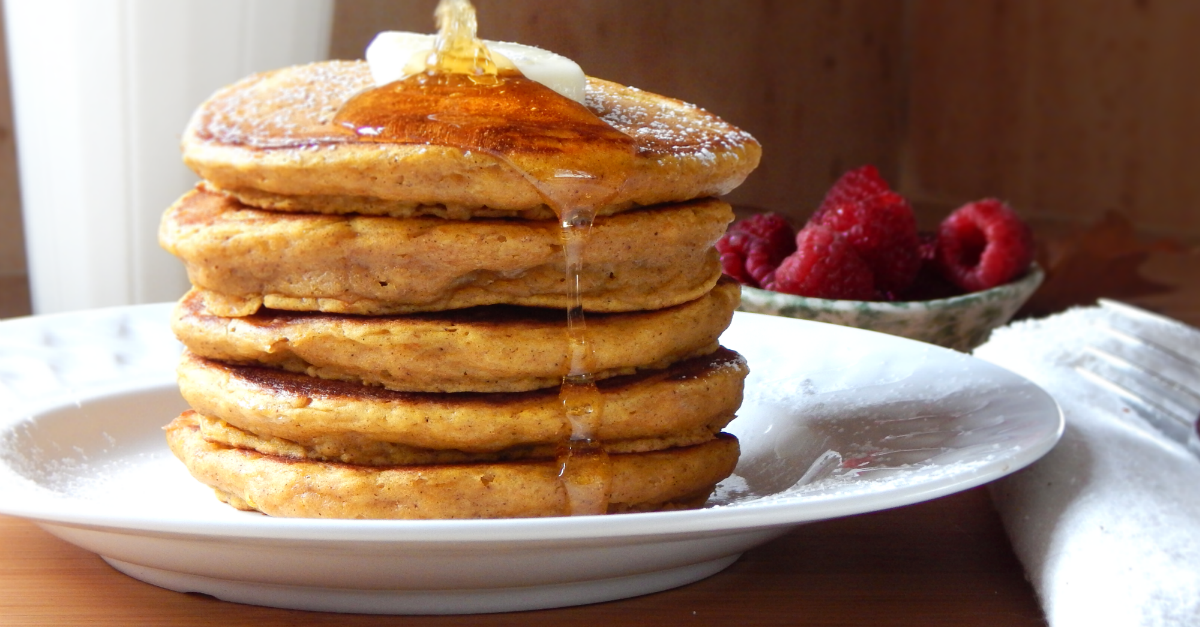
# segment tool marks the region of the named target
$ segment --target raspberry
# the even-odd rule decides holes
[[[750,274],[746,268],[746,262],[753,248],[763,248],[762,240],[751,235],[726,233],[715,245],[720,254],[720,260],[723,273],[735,279],[741,284],[758,287],[758,283]]]
[[[795,251],[795,233],[791,226],[781,214],[771,212],[758,214],[736,222],[729,228],[730,232],[750,234],[768,241],[771,246],[776,249],[786,249],[785,257]]]
[[[846,239],[832,229],[819,225],[808,225],[796,237],[797,250],[783,261],[766,284],[766,289],[803,296],[834,299],[869,300],[875,297],[874,278],[869,267]]]
[[[964,205],[950,214],[941,224],[938,232],[937,259],[944,276],[967,291],[979,291],[1007,283],[1027,270],[1033,259],[1034,253],[1032,231],[1007,204],[995,199],[986,199]]]
[[[914,280],[920,267],[919,243],[915,217],[909,203],[901,196],[887,189],[863,200],[851,200],[827,205],[810,219],[809,224],[819,224],[842,234],[872,270],[878,290],[897,294],[908,288]],[[850,196],[874,184],[840,191],[839,195]]]
[[[816,220],[833,206],[847,203],[864,201],[891,190],[879,173],[876,167],[872,165],[866,165],[857,169],[846,172],[840,177],[828,191],[822,203],[811,219]]]
[[[721,255],[721,262],[724,273],[749,286],[760,287],[781,261],[795,250],[795,242],[792,228],[781,215],[773,213],[759,214],[733,224],[725,235],[715,244]]]

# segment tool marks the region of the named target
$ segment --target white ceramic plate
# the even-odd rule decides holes
[[[1062,432],[1062,419],[1056,403],[1038,387],[1005,370],[963,354],[891,336],[813,322],[739,313],[721,341],[748,358],[752,370],[743,407],[730,429],[741,439],[743,455],[735,473],[703,510],[599,517],[481,521],[373,521],[278,519],[234,510],[220,503],[169,455],[160,428],[185,407],[172,381],[178,347],[166,327],[169,305],[150,305],[29,318],[0,323],[0,382],[6,387],[0,431],[0,513],[30,518],[55,535],[97,553],[121,572],[169,589],[207,593],[229,601],[303,609],[371,613],[460,613],[523,610],[611,600],[680,586],[720,571],[744,552],[802,523],[906,505],[977,486],[1026,466],[1049,450]]]

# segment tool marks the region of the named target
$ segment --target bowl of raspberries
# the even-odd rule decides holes
[[[987,198],[961,206],[943,220],[936,233],[919,232],[911,205],[887,185],[873,165],[849,171],[836,182],[806,224],[797,233],[784,217],[770,212],[736,221],[717,244],[724,272],[743,283],[741,310],[833,323],[897,335],[967,352],[985,341],[993,329],[1006,323],[1042,282],[1044,274],[1035,263],[1032,230],[1002,201]]]

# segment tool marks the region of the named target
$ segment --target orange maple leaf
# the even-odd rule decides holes
[[[1185,248],[1178,242],[1170,239],[1144,240],[1138,236],[1132,223],[1120,213],[1109,211],[1095,224],[1079,232],[1055,238],[1040,238],[1037,256],[1038,262],[1047,273],[1044,283],[1019,312],[1017,317],[1045,316],[1078,305],[1093,305],[1098,298],[1124,299],[1173,291],[1176,287],[1147,279],[1138,272],[1141,266],[1153,253],[1183,253]]]

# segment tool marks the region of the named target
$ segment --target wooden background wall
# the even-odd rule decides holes
[[[694,102],[753,132],[765,146],[763,165],[732,198],[733,202],[783,212],[803,221],[831,181],[847,168],[872,162],[927,213],[925,223],[961,202],[986,196],[1004,197],[1028,217],[1090,222],[1107,210],[1119,210],[1145,230],[1200,242],[1200,12],[1196,0],[723,0],[477,0],[481,36],[539,45],[576,59],[588,73]],[[337,0],[331,57],[358,59],[374,32],[386,29],[433,30],[432,10],[437,0]],[[6,81],[0,80],[0,290],[25,273]]]
[[[0,318],[29,313],[30,309],[23,231],[20,209],[20,200],[16,160],[14,130],[7,72],[3,70],[0,74],[0,293],[8,297],[0,299]],[[0,11],[0,69],[7,70],[7,50],[4,39],[3,15]]]
[[[921,0],[910,3],[912,25],[906,156],[902,170],[905,189],[918,197],[947,202],[983,195],[1000,195],[1027,213],[1089,221],[1105,210],[1119,210],[1144,229],[1196,239],[1200,234],[1200,3],[1193,0]]]

